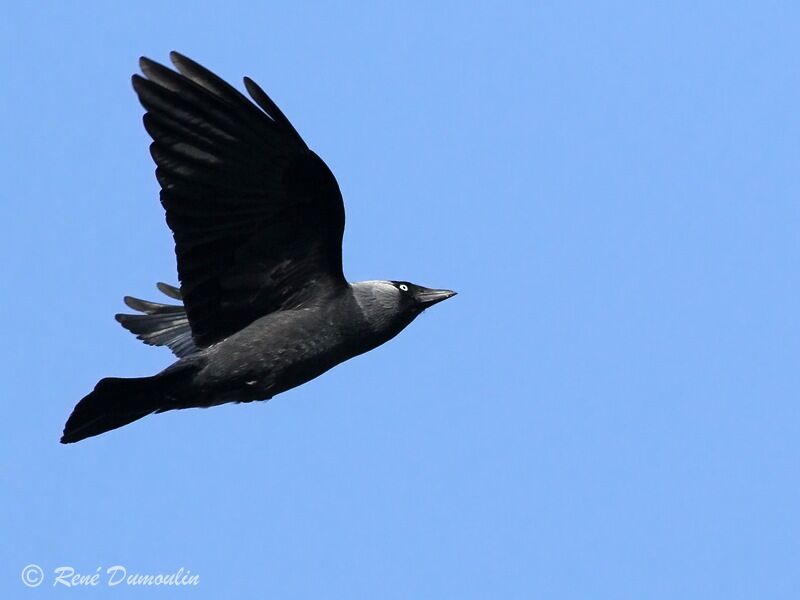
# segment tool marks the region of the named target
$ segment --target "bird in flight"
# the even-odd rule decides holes
[[[336,179],[323,161],[311,151],[282,112],[260,87],[246,76],[243,81],[252,101],[212,72],[174,51],[169,55],[176,71],[146,58],[140,60],[141,75],[132,76],[133,87],[146,111],[142,122],[153,141],[150,147],[161,189],[160,199],[174,237],[180,289],[161,283],[158,289],[181,304],[163,304],[125,297],[126,304],[140,314],[119,314],[117,320],[147,344],[168,346],[179,359],[155,376],[138,378],[104,378],[75,407],[64,428],[62,443],[73,443],[128,424],[150,414],[179,409],[264,400],[309,381],[342,362],[372,349],[394,337],[429,306],[456,295],[454,291],[427,288],[404,281],[375,280],[350,283],[343,276],[341,247],[345,221],[343,201]]]

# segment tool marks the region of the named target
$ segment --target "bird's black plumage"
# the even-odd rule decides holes
[[[126,296],[123,301],[130,308],[143,314],[117,314],[115,317],[119,323],[147,344],[167,346],[180,358],[196,352],[198,348],[192,339],[192,332],[184,306],[152,302]],[[164,283],[157,283],[158,289],[167,296],[175,300],[182,301],[182,296],[179,289]]]
[[[134,74],[132,84],[147,112],[143,122],[153,141],[151,148],[168,224],[173,231],[183,300],[196,345],[204,347],[237,332],[258,317],[274,311],[298,306],[315,294],[336,292],[346,286],[341,263],[341,245],[344,226],[344,209],[338,185],[324,162],[308,148],[289,122],[259,87],[248,79],[248,88],[259,102],[261,110],[225,82],[188,58],[173,52],[172,59],[180,74],[143,57],[140,65],[146,78]]]
[[[142,57],[142,75],[133,75],[133,87],[146,111],[143,124],[154,141],[150,146],[168,224],[174,235],[180,289],[161,283],[158,289],[181,304],[163,304],[125,297],[126,305],[141,314],[119,314],[116,320],[148,344],[168,346],[180,360],[151,378],[105,378],[76,406],[65,427],[62,442],[69,443],[119,427],[148,414],[167,410],[265,399],[310,380],[337,364],[387,341],[411,322],[425,308],[454,294],[446,290],[432,290],[404,282],[382,281],[348,283],[343,275],[341,246],[345,220],[341,192],[330,169],[305,143],[273,101],[248,77],[244,84],[254,103],[210,71],[178,53],[170,55],[177,72]]]

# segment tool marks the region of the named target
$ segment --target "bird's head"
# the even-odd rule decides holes
[[[371,329],[377,333],[392,337],[404,328],[427,308],[456,295],[456,291],[428,288],[405,281],[365,281],[352,284],[354,295],[365,319]]]
[[[444,289],[434,289],[421,286],[405,281],[387,281],[398,291],[397,295],[401,311],[412,314],[415,317],[423,311],[431,306],[456,295],[456,292]]]

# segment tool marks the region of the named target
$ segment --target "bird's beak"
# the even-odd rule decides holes
[[[434,289],[422,288],[417,292],[416,297],[418,304],[425,308],[427,308],[437,303],[452,297],[458,294],[454,291],[443,289]]]

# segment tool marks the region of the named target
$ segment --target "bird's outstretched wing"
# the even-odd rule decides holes
[[[140,314],[119,314],[115,315],[116,320],[126,329],[135,335],[139,339],[150,345],[169,347],[177,357],[187,356],[198,350],[193,340],[191,328],[183,305],[166,304],[148,301],[126,296],[123,300],[127,306]],[[158,289],[167,296],[175,300],[181,301],[182,297],[179,289],[164,283],[157,283]]]
[[[144,76],[133,75],[133,86],[146,112],[143,125],[154,140],[150,147],[168,223],[174,236],[181,291],[194,342],[199,347],[205,347],[227,337],[268,313],[302,306],[318,298],[334,294],[347,285],[342,272],[341,245],[344,227],[344,208],[338,184],[325,163],[309,149],[280,110],[256,84],[246,77],[245,86],[256,104],[208,70],[176,52],[169,54],[178,73],[143,57],[139,62]]]

